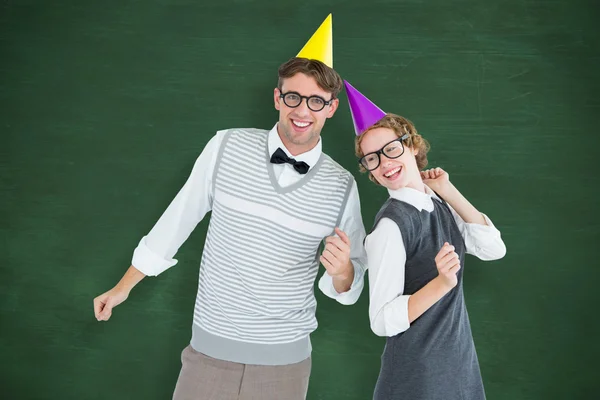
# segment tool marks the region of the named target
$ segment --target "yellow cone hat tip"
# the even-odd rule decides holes
[[[331,68],[333,68],[333,61],[332,30],[332,15],[330,13],[296,56],[299,57],[319,60]]]

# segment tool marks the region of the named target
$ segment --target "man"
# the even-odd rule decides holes
[[[218,132],[208,143],[196,162],[188,180],[153,228],[140,242],[133,255],[132,265],[116,287],[93,300],[97,320],[108,320],[114,307],[126,299],[131,289],[146,275],[155,276],[177,263],[172,257],[208,211],[212,211],[200,268],[199,287],[194,313],[191,343],[182,352],[182,366],[173,399],[262,399],[305,399],[311,367],[310,333],[316,329],[314,286],[320,261],[326,270],[319,281],[319,290],[343,304],[354,304],[362,291],[365,261],[362,243],[365,233],[360,212],[358,192],[351,174],[323,153],[320,133],[326,120],[334,115],[339,103],[337,96],[344,83],[331,66],[331,14],[297,56],[280,66],[278,86],[274,90],[274,104],[280,119],[270,131],[254,129],[231,129]],[[318,249],[324,239],[327,243],[319,258]]]

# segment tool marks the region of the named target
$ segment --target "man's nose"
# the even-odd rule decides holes
[[[298,116],[307,116],[310,114],[310,110],[308,107],[307,99],[302,99],[300,103],[296,108],[296,113],[300,115]]]

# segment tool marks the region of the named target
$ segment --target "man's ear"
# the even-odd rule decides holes
[[[331,104],[329,106],[328,115],[327,113],[327,118],[331,118],[335,113],[339,105],[339,100],[340,99],[337,98],[333,99]]]
[[[280,90],[277,88],[275,88],[274,91],[274,105],[275,109],[279,111],[280,109]]]

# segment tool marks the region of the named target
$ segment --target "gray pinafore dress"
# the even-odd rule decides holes
[[[461,268],[457,275],[458,285],[411,324],[409,329],[387,339],[381,359],[381,368],[374,394],[374,400],[484,400],[485,396],[479,365],[463,294],[463,281],[465,250],[464,240],[446,202],[432,198],[434,209],[431,213],[425,210],[420,211],[406,202],[390,198],[381,208],[375,219],[374,228],[383,217],[393,220],[399,226],[406,251],[405,282],[404,294],[414,294],[439,274],[434,259],[445,241],[453,245],[461,261]]]

